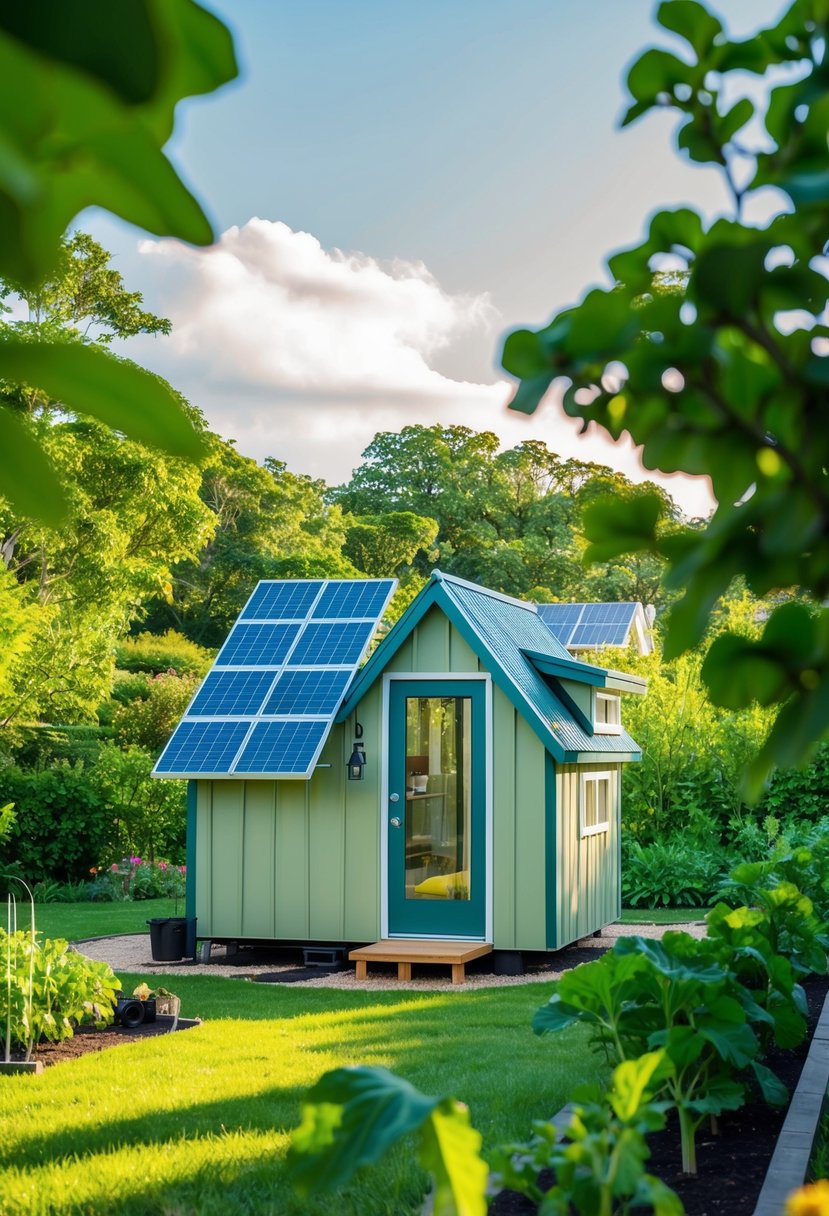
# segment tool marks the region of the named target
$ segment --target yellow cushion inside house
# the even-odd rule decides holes
[[[414,887],[414,894],[419,895],[429,895],[447,898],[451,888],[462,885],[469,889],[469,871],[462,871],[446,874],[433,876],[424,880]]]

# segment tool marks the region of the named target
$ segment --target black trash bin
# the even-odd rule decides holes
[[[185,957],[187,942],[188,917],[172,917],[170,918],[154,918],[147,921],[150,931],[152,961],[161,962],[179,961]]]

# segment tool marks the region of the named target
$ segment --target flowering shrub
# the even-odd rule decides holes
[[[138,856],[123,858],[120,863],[114,863],[107,869],[90,868],[94,879],[86,885],[86,898],[94,901],[107,902],[161,898],[184,898],[186,867],[174,865],[165,860],[146,861]]]

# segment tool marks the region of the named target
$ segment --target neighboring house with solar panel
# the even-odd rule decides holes
[[[626,648],[632,645],[639,655],[651,654],[653,647],[652,628],[655,614],[652,606],[645,607],[639,602],[608,602],[604,603],[565,603],[539,604],[538,611],[545,623],[564,646],[573,653],[607,647]]]
[[[391,580],[290,580],[259,583],[154,769],[156,776],[189,778],[187,917],[197,917],[199,940],[369,946],[357,954],[359,968],[373,957],[398,959],[403,976],[412,961],[451,961],[461,976],[465,959],[492,949],[508,952],[556,950],[601,928],[620,914],[620,789],[623,766],[642,757],[622,723],[621,694],[645,692],[643,680],[576,660],[553,634],[536,606],[437,572],[365,663],[359,666],[395,586]]]

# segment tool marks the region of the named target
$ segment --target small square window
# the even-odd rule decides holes
[[[608,771],[599,773],[583,773],[581,779],[580,822],[580,835],[585,836],[608,830],[610,821],[612,807],[611,794],[611,775]]]
[[[601,734],[619,734],[621,730],[621,709],[619,696],[597,691],[594,700],[594,733]]]

